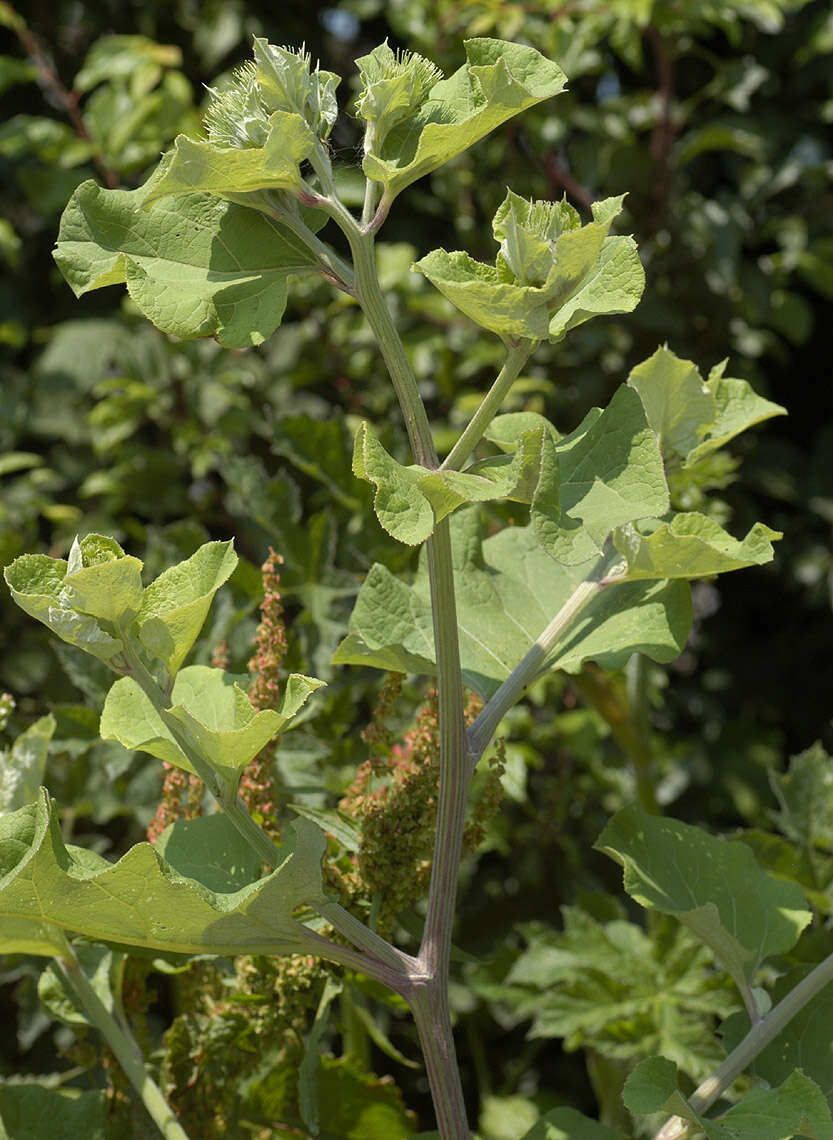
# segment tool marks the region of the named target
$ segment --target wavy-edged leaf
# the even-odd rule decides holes
[[[542,547],[531,527],[510,527],[483,541],[479,514],[475,508],[458,512],[451,521],[452,545],[464,682],[487,699],[511,671],[591,569],[593,563],[568,566],[554,561]],[[655,583],[644,589],[636,583],[602,590],[585,609],[576,627],[554,650],[546,666],[575,671],[589,658],[609,668],[620,667],[633,652],[643,652],[657,661],[670,661],[681,651],[691,625],[690,589],[682,583]],[[414,584],[408,585],[379,564],[373,565],[361,589],[350,622],[350,632],[333,659],[338,664],[364,664],[388,670],[433,674],[435,669],[433,629],[426,559],[423,555]]]
[[[374,509],[383,528],[396,539],[410,545],[418,545],[430,536],[436,523],[464,504],[500,499],[529,502],[538,483],[543,431],[539,428],[527,432],[518,441],[512,457],[500,456],[478,463],[476,471],[432,470],[416,465],[404,466],[396,462],[369,432],[366,424],[362,424],[355,439],[353,465],[354,475],[375,485]]]
[[[429,173],[475,143],[506,120],[539,102],[559,94],[564,89],[566,77],[560,68],[531,47],[488,38],[476,38],[465,41],[466,63],[447,79],[435,84],[417,112],[395,126],[385,134],[378,149],[372,149],[362,160],[366,177],[384,184],[388,196],[395,196],[417,179]]]
[[[25,612],[44,624],[61,639],[106,662],[123,649],[123,641],[108,634],[94,617],[74,612],[64,585],[69,565],[65,560],[38,554],[24,554],[4,569],[4,577],[14,600]]]
[[[636,526],[629,524],[617,528],[613,537],[614,544],[627,561],[621,577],[633,581],[641,579],[692,579],[706,577],[771,561],[774,555],[772,542],[781,538],[782,534],[761,523],[755,523],[743,539],[736,539],[710,518],[697,512],[686,512],[675,515],[669,523],[661,523],[649,533],[641,533]]]
[[[38,719],[16,738],[8,751],[0,751],[0,813],[13,811],[34,800],[43,781],[49,745],[56,728],[55,718],[49,714]]]
[[[727,443],[737,434],[766,419],[785,413],[785,409],[757,395],[745,380],[723,377],[726,361],[713,369],[705,383],[696,366],[690,361],[681,359],[665,345],[631,371],[627,383],[637,391],[644,406],[649,423],[657,435],[666,462],[690,466]]]
[[[565,202],[528,202],[509,191],[493,220],[493,233],[502,246],[494,266],[474,261],[468,254],[435,249],[415,265],[453,304],[479,324],[505,338],[559,340],[570,329],[598,314],[631,311],[640,299],[644,286],[644,273],[631,237],[608,237],[609,228],[622,207],[623,196],[603,200],[592,205],[593,220],[582,227],[578,213]]]
[[[54,259],[77,296],[113,284],[124,284],[141,311],[162,331],[187,339],[216,335],[224,346],[242,348],[262,343],[280,323],[286,303],[289,277],[314,271],[315,256],[279,222],[259,212],[207,194],[184,195],[143,208],[147,186],[131,191],[105,190],[92,180],[78,186],[63,214]]]
[[[238,560],[231,541],[223,542],[216,541],[204,544],[189,558],[166,570],[146,588],[135,626],[139,639],[148,651],[164,662],[171,676],[175,673],[196,639],[207,615],[215,594],[235,569]]]
[[[145,186],[144,209],[166,197],[197,193],[205,193],[240,202],[242,195],[263,190],[298,190],[302,182],[299,166],[309,155],[315,144],[315,135],[299,114],[277,111],[269,117],[267,137],[262,147],[222,147],[213,142],[181,135],[176,138],[172,152]]]
[[[773,879],[758,866],[750,849],[741,842],[721,840],[698,828],[670,819],[650,816],[634,804],[615,814],[594,845],[624,866],[624,889],[642,905],[676,917],[708,944],[744,994],[763,959],[790,949],[812,918],[799,885]]]
[[[21,921],[44,923],[106,943],[185,954],[298,953],[304,949],[303,930],[291,915],[296,906],[324,902],[320,864],[327,841],[318,828],[302,818],[290,825],[280,865],[269,875],[238,890],[220,893],[181,873],[148,843],[136,844],[115,865],[89,851],[64,845],[56,812],[44,788],[37,802],[0,819],[6,841],[0,844],[0,924]]]
[[[176,739],[177,730],[184,733],[223,781],[234,787],[242,770],[273,737],[283,730],[310,694],[324,683],[295,673],[289,678],[280,710],[264,709],[256,711],[233,677],[220,670],[197,665],[184,668],[176,676],[171,695],[172,706],[161,715],[135,680],[127,676],[115,682],[108,693],[102,713],[99,730],[103,739],[116,739],[126,748],[141,750],[191,772],[195,771]]]

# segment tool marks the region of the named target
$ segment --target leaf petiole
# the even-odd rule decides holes
[[[499,410],[521,370],[537,346],[537,341],[524,340],[510,346],[503,367],[469,423],[460,436],[449,454],[440,466],[440,470],[460,470],[482,438],[486,429]]]

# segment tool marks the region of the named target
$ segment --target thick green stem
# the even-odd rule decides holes
[[[159,1088],[147,1073],[141,1051],[126,1026],[122,1025],[105,1007],[84,973],[71,947],[67,944],[64,955],[56,961],[56,965],[90,1021],[102,1034],[165,1140],[188,1140],[187,1134],[179,1123]]]
[[[572,594],[531,647],[521,661],[488,701],[473,723],[468,728],[467,735],[472,767],[476,765],[489,743],[501,719],[520,698],[524,690],[540,673],[552,651],[583,610],[604,587],[599,580],[592,578],[578,584]]]
[[[482,438],[487,427],[498,412],[514,382],[534,349],[537,342],[531,341],[522,341],[517,345],[510,347],[503,367],[469,423],[446,458],[441,465],[441,469],[460,470]]]
[[[688,1099],[692,1110],[699,1115],[706,1111],[734,1082],[755,1059],[782,1031],[797,1014],[827,985],[833,980],[833,954],[819,964],[755,1025],[712,1075],[703,1082]],[[655,1140],[679,1140],[688,1133],[691,1123],[678,1117],[672,1117],[657,1134]]]
[[[463,713],[463,692],[449,526],[447,519],[438,524],[427,548],[436,655],[440,737],[438,809],[431,880],[424,932],[417,963],[426,976],[409,1000],[418,1026],[440,1133],[443,1140],[468,1140],[469,1132],[447,1005],[450,947],[470,773],[466,747]],[[331,211],[349,240],[355,267],[358,299],[379,345],[399,400],[415,462],[436,470],[438,462],[427,416],[411,366],[379,286],[372,233],[361,230],[347,211],[336,202]]]

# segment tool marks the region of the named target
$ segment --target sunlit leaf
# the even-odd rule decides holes
[[[407,186],[471,146],[506,120],[529,107],[562,91],[567,80],[560,68],[529,46],[482,38],[465,41],[467,62],[448,79],[435,84],[418,110],[385,133],[378,148],[365,155],[362,168],[368,177],[383,184],[390,196],[398,194]]]
[[[279,222],[260,213],[206,194],[185,195],[144,208],[145,186],[133,191],[105,190],[90,180],[77,188],[63,215],[55,255],[59,267],[77,296],[113,284],[124,284],[140,309],[158,328],[185,339],[215,335],[228,347],[245,347],[261,343],[279,326],[286,303],[288,281],[293,275],[311,272],[315,266],[315,256]]]
[[[58,817],[44,790],[36,803],[0,818],[4,841],[0,846],[0,922],[23,920],[42,922],[103,942],[184,954],[300,953],[304,947],[302,929],[291,914],[297,905],[324,901],[320,864],[326,841],[319,829],[304,819],[294,822],[288,832],[280,865],[269,875],[232,892],[214,891],[167,861],[149,843],[136,844],[115,865],[88,850],[63,845]],[[195,868],[189,856],[187,871]]]
[[[474,509],[455,514],[451,526],[463,673],[466,684],[487,698],[504,680],[593,566],[585,563],[571,567],[554,561],[541,546],[532,527],[510,527],[483,541],[478,512]],[[575,671],[588,658],[610,667],[621,666],[633,652],[643,652],[657,660],[671,660],[681,651],[691,625],[690,592],[685,584],[654,583],[646,587],[636,583],[604,590],[586,607],[576,628],[555,649],[546,666]],[[434,674],[434,645],[427,565],[424,557],[412,586],[408,585],[378,563],[372,567],[362,587],[351,618],[349,635],[338,649],[333,661],[343,664],[367,664],[388,670]]]

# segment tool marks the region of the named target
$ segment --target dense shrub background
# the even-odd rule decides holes
[[[613,1123],[612,1094],[651,1030],[638,1022],[583,1034],[558,1025],[527,1039],[530,1016],[505,976],[525,945],[559,927],[558,906],[576,906],[584,923],[615,918],[617,875],[589,849],[609,813],[634,795],[633,738],[654,764],[656,798],[678,817],[719,829],[769,827],[776,805],[772,775],[819,737],[831,745],[833,438],[828,380],[833,289],[833,8],[794,0],[490,3],[356,0],[336,6],[176,0],[132,4],[30,0],[25,23],[2,3],[0,166],[0,564],[35,549],[63,556],[76,532],[110,532],[154,574],[208,538],[234,537],[243,563],[216,608],[199,659],[225,639],[237,670],[249,659],[261,590],[258,568],[272,546],[282,555],[290,666],[330,680],[315,716],[283,741],[276,761],[288,800],[332,805],[368,753],[360,732],[370,720],[379,677],[328,666],[362,576],[375,558],[405,568],[408,555],[387,540],[368,511],[367,491],[349,473],[350,435],[360,416],[387,425],[386,445],[404,456],[404,439],[380,361],[354,305],[318,284],[296,289],[283,326],[262,351],[224,352],[214,342],[174,343],[147,325],[115,289],[75,300],[50,261],[60,213],[75,185],[92,176],[112,186],[138,186],[177,131],[197,132],[205,85],[246,57],[251,33],[307,49],[341,75],[344,115],[332,138],[347,195],[358,187],[359,131],[349,113],[356,57],[383,40],[425,53],[448,72],[460,64],[466,35],[524,39],[563,65],[570,92],[526,114],[408,192],[383,230],[382,270],[442,447],[499,365],[501,351],[406,267],[435,245],[492,257],[489,221],[507,186],[527,197],[567,196],[575,206],[628,190],[623,230],[634,233],[647,271],[646,297],[632,316],[597,320],[535,355],[510,406],[545,411],[566,431],[661,342],[707,371],[721,360],[791,412],[736,443],[737,471],[727,469],[706,507],[742,532],[757,517],[785,531],[774,565],[697,587],[698,619],[690,647],[672,668],[634,665],[628,677],[547,680],[509,720],[505,803],[478,854],[466,861],[457,940],[461,951],[455,1000],[467,1095],[485,1140],[511,1140],[520,1115],[566,1100]],[[114,857],[143,836],[161,795],[159,765],[97,740],[96,725],[106,679],[30,621],[2,594],[0,686],[16,698],[8,739],[51,708],[59,720],[45,781],[64,807],[66,836]],[[0,1015],[18,1028],[0,1044],[0,1074],[65,1070],[83,1054],[72,1030],[49,1023],[35,1001],[38,962],[6,961]],[[406,1022],[366,999],[390,1040],[387,1053],[344,1001],[331,1046],[365,1072],[391,1073],[425,1128],[431,1123],[421,1075],[395,1058],[416,1055]],[[183,1000],[175,980],[152,974],[148,1042],[153,1049]],[[714,1057],[705,1015],[691,1036],[691,1075]],[[392,720],[405,731],[423,693],[407,686]],[[675,935],[654,929],[644,952],[667,964]],[[252,1120],[273,1119],[238,1091]],[[664,986],[651,969],[632,986]],[[237,1070],[205,1079],[242,1081]]]

